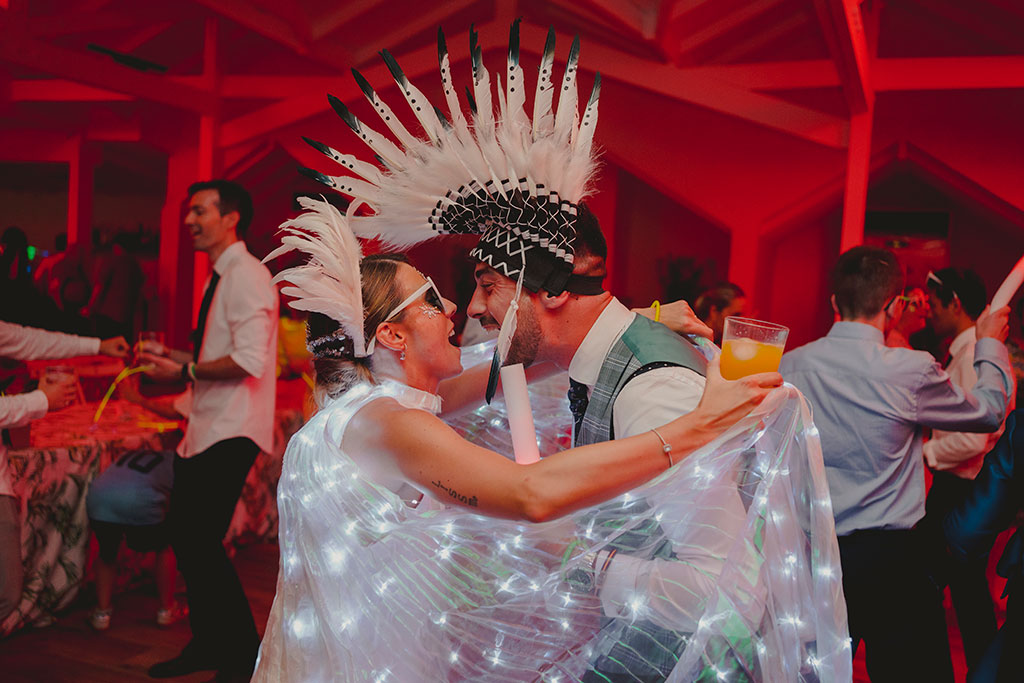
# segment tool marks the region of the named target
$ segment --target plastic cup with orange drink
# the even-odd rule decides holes
[[[777,371],[782,357],[789,331],[787,327],[768,322],[734,316],[730,316],[725,319],[721,359],[721,375],[728,380],[736,380],[756,373]]]

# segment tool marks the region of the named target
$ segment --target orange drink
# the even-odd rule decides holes
[[[777,371],[782,357],[788,335],[788,328],[772,323],[733,316],[728,316],[725,321],[721,359],[721,375],[728,380],[735,380],[756,373]]]
[[[723,341],[721,360],[721,374],[725,379],[734,380],[756,373],[777,371],[780,363],[784,348],[783,346],[768,344],[742,339]]]

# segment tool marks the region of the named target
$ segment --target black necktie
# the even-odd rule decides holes
[[[568,394],[570,409],[574,419],[574,437],[578,437],[589,401],[588,390],[586,385],[570,378],[570,384]]]
[[[193,335],[193,345],[194,347],[193,360],[198,361],[200,351],[205,333],[206,322],[213,296],[220,277],[219,273],[214,271],[211,276],[203,297],[200,308],[197,323],[197,327]]]

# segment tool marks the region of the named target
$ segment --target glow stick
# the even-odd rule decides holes
[[[131,369],[127,368],[123,369],[115,378],[100,403],[94,416],[93,423],[98,423],[99,420],[108,402],[112,396],[118,384],[124,379],[129,376],[153,368],[152,364]]]
[[[518,464],[525,465],[534,463],[540,460],[536,434],[526,382],[525,373],[521,363],[500,368],[500,376],[512,439],[515,459]]]
[[[1008,305],[1016,292],[1024,281],[1024,257],[1022,257],[1014,267],[999,288],[993,298],[990,307],[991,310],[996,310]]]

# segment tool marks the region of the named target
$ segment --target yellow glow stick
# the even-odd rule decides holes
[[[654,322],[660,322],[660,311],[661,305],[658,300],[654,300],[651,306],[654,308]]]
[[[112,396],[118,384],[124,379],[132,375],[153,368],[152,364],[135,368],[125,368],[118,374],[108,389],[105,395],[101,401],[94,416],[93,422],[97,424],[108,402]]]
[[[160,433],[162,433],[168,429],[175,429],[179,427],[179,423],[175,422],[164,422],[142,421],[141,420],[136,423],[139,427],[155,429]]]
[[[302,378],[308,386],[310,390],[315,390],[315,384],[312,378],[304,371],[300,374]]]

